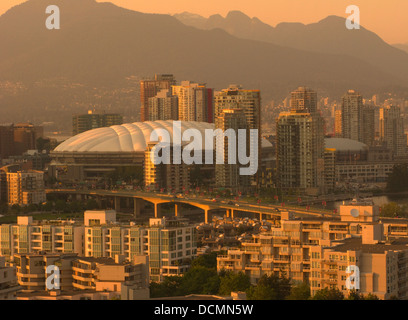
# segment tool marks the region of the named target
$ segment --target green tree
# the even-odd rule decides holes
[[[264,274],[259,280],[256,286],[251,287],[248,291],[247,294],[249,300],[284,300],[290,295],[291,289],[290,279],[284,275],[280,276],[273,275],[269,276]]]
[[[364,298],[366,300],[379,300],[378,296],[375,295],[371,293],[367,294]]]
[[[389,175],[387,181],[387,190],[390,192],[398,192],[407,191],[408,189],[408,165],[406,164],[399,164],[401,165],[396,165],[393,167],[393,171]]]
[[[325,289],[318,290],[315,294],[312,299],[315,300],[344,300],[344,294],[337,288],[330,289],[328,288],[323,288]]]
[[[277,294],[274,288],[268,286],[257,284],[259,285],[253,286],[247,291],[247,299],[250,300],[277,300]]]
[[[92,210],[99,209],[99,206],[96,200],[94,199],[89,199],[86,204],[86,207],[85,205],[86,210]]]
[[[363,295],[358,292],[354,289],[352,290],[351,290],[346,300],[364,300],[364,299]]]
[[[204,254],[197,257],[192,261],[192,267],[202,266],[203,267],[211,269],[216,269],[217,267],[217,252],[212,252],[208,254]]]
[[[11,207],[11,211],[13,214],[17,214],[21,212],[21,206],[18,204],[13,204]]]
[[[39,205],[35,204],[30,204],[25,208],[27,208],[27,212],[35,212],[39,210]]]
[[[42,210],[47,211],[45,212],[49,212],[52,211],[53,207],[53,202],[49,201],[48,201],[43,205],[42,206]]]
[[[76,201],[72,201],[69,205],[70,212],[77,213],[83,211],[83,207],[81,203],[82,202]]]
[[[236,273],[231,272],[227,272],[225,276],[221,277],[219,292],[219,294],[223,296],[227,296],[231,295],[231,292],[242,291],[247,291],[250,287],[250,281],[249,277],[242,272]]]
[[[181,286],[182,291],[186,294],[215,294],[219,291],[220,281],[219,277],[216,270],[207,268],[200,266],[190,268],[184,275]]]
[[[384,204],[381,208],[381,216],[388,217],[390,217],[401,216],[403,212],[401,206],[394,202],[390,202],[386,204]]]
[[[181,288],[183,277],[181,276],[170,276],[164,278],[163,282],[159,283],[153,281],[150,285],[150,297],[152,298],[167,297],[183,295],[183,291],[182,293]]]
[[[306,282],[302,282],[292,286],[290,295],[287,298],[287,300],[306,300],[310,299],[311,295],[310,287],[308,283]]]
[[[0,212],[1,214],[8,213],[9,209],[8,205],[6,204],[8,203],[0,203]]]
[[[61,212],[65,212],[67,208],[67,203],[63,200],[57,200],[55,203],[55,210],[60,213]]]

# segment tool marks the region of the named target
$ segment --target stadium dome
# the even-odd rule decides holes
[[[144,152],[149,142],[152,131],[156,129],[166,129],[169,133],[172,140],[173,136],[173,120],[157,121],[138,122],[94,129],[79,134],[66,140],[53,151],[58,152],[115,152],[119,153],[124,152]],[[202,134],[203,140],[205,136],[204,133],[206,129],[214,129],[214,124],[203,122],[191,122],[181,121],[181,133],[188,129],[198,129]],[[203,141],[203,146],[205,145]]]
[[[368,149],[367,145],[361,142],[354,140],[342,138],[329,138],[325,139],[325,148],[332,149],[336,149],[336,151],[341,152],[355,152],[364,151]]]

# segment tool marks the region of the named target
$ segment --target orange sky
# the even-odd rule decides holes
[[[231,10],[239,10],[252,17],[256,16],[263,21],[274,26],[281,21],[292,22],[312,23],[332,14],[346,17],[345,9],[349,5],[359,5],[361,13],[361,24],[365,27],[376,33],[389,43],[408,43],[408,20],[406,16],[408,12],[408,0],[402,0],[281,0],[209,0],[203,1],[181,0],[109,0],[119,6],[142,12],[155,13],[165,13],[172,14],[187,11],[207,17],[212,14],[218,13],[224,16]],[[0,0],[0,15],[13,6],[26,0]],[[103,3],[108,0],[96,0]]]

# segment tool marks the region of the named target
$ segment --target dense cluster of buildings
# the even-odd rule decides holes
[[[108,257],[114,259],[117,255],[122,256],[127,261],[132,261],[139,256],[149,256],[148,267],[151,281],[161,282],[165,276],[178,275],[182,274],[189,268],[191,261],[197,252],[196,230],[194,226],[180,219],[169,220],[165,218],[151,219],[149,226],[143,226],[132,223],[125,224],[116,222],[116,211],[86,211],[83,223],[72,221],[33,221],[32,217],[18,217],[17,224],[4,224],[0,226],[0,256],[6,257],[8,261],[13,260],[13,256],[18,253],[28,254],[42,252],[64,254],[76,254],[83,257],[104,258]]]
[[[89,183],[111,187],[119,175],[132,177],[130,184],[152,191],[179,192],[203,186],[228,191],[235,195],[253,194],[261,188],[278,188],[281,193],[304,194],[315,196],[331,193],[353,183],[384,184],[396,164],[408,161],[407,139],[400,107],[391,104],[379,106],[365,102],[360,93],[350,89],[333,110],[333,124],[328,124],[319,106],[317,91],[302,86],[291,92],[286,102],[288,110],[279,113],[275,123],[276,134],[263,137],[261,129],[261,92],[236,85],[217,91],[203,83],[183,80],[179,85],[172,74],[156,74],[154,78],[140,81],[141,122],[124,123],[122,115],[89,113],[73,116],[73,136],[54,148],[50,153],[39,151],[38,140],[43,137],[42,128],[29,124],[0,126],[0,202],[10,206],[40,204],[46,201],[45,184],[47,180],[70,186]],[[350,267],[359,269],[360,293],[372,293],[382,299],[407,298],[408,224],[405,220],[380,219],[378,206],[358,199],[342,206],[338,218],[297,218],[290,211],[281,211],[279,219],[257,221],[240,219],[194,225],[182,219],[152,218],[147,225],[117,222],[115,211],[85,211],[84,221],[33,221],[32,217],[18,217],[17,223],[0,225],[0,299],[47,299],[138,299],[148,298],[148,282],[162,282],[166,276],[183,275],[200,251],[226,249],[228,254],[217,256],[217,267],[235,272],[244,272],[254,285],[265,274],[285,275],[296,281],[310,283],[312,295],[322,288],[337,288],[346,294],[351,290],[346,286]],[[177,140],[191,129],[201,134],[202,150],[195,150],[204,162],[191,164],[176,162],[174,150],[182,154],[189,151],[189,141]],[[169,151],[170,163],[154,163],[152,156],[158,141],[153,141],[152,134],[156,129],[170,133],[170,143],[161,152]],[[51,291],[46,288],[47,266],[57,265],[62,272],[61,289]],[[245,141],[238,141],[226,135],[210,144],[205,142],[207,130],[236,133],[245,131]],[[239,161],[238,147],[245,147],[249,162],[256,162],[257,172],[253,175],[242,175],[239,170],[245,167]],[[333,125],[333,136],[328,135],[328,125]],[[221,155],[222,163],[216,163],[216,153]],[[248,153],[254,141],[254,154]],[[176,126],[181,126],[175,137]]]
[[[247,274],[254,284],[264,275],[277,275],[289,277],[295,282],[306,282],[310,284],[312,296],[322,288],[336,288],[340,290],[347,296],[353,287],[347,285],[347,280],[357,269],[359,273],[359,286],[355,288],[364,295],[371,293],[382,299],[389,299],[395,297],[402,299],[408,298],[407,265],[408,243],[407,222],[380,220],[378,207],[367,201],[356,200],[351,203],[341,206],[339,220],[311,219],[298,219],[288,212],[282,212],[280,225],[272,228],[268,231],[255,234],[252,239],[242,242],[240,247],[229,249],[226,255],[217,256],[217,266],[219,271],[223,269]]]
[[[21,170],[19,165],[10,165],[0,168],[0,203],[6,203],[11,206],[14,205],[20,205],[24,206],[32,204],[40,204],[46,201],[46,197],[44,181],[44,171],[28,170]]]
[[[43,136],[43,127],[39,126],[35,126],[30,123],[20,123],[18,124],[4,125],[0,126],[0,160],[6,159],[12,156],[20,156],[29,150],[33,150],[37,149],[37,139],[42,138]]]
[[[31,217],[18,217],[17,224],[4,224],[0,226],[0,295],[8,299],[107,299],[120,297],[124,299],[145,299],[149,297],[148,287],[150,282],[162,282],[166,276],[182,275],[190,268],[192,260],[200,254],[213,250],[225,250],[225,254],[217,255],[217,271],[227,270],[246,274],[254,285],[264,275],[276,275],[289,277],[294,282],[309,282],[312,295],[322,288],[337,288],[347,295],[353,289],[347,279],[357,271],[359,277],[357,290],[364,295],[373,294],[382,299],[406,299],[408,291],[407,268],[408,258],[408,224],[406,220],[380,218],[379,207],[366,200],[356,199],[341,206],[338,218],[297,218],[293,212],[282,211],[280,220],[232,219],[215,219],[209,224],[191,224],[181,218],[151,218],[148,226],[116,222],[116,211],[86,211],[83,222],[67,221],[33,221]],[[62,273],[59,290],[49,290],[46,286],[48,266],[57,266]],[[225,241],[220,242],[212,236],[216,234]],[[239,230],[247,230],[241,235]],[[197,248],[197,240],[202,244]]]

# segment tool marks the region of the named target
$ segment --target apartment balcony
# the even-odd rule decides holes
[[[18,279],[22,278],[35,279],[45,279],[45,277],[44,273],[34,274],[36,273],[23,273],[17,272],[16,275]]]
[[[236,268],[233,266],[227,265],[225,266],[219,266],[218,268],[227,270],[228,271],[241,270],[241,268]]]
[[[348,233],[349,231],[347,229],[341,228],[329,228],[329,232],[339,232]]]
[[[262,264],[261,267],[262,270],[267,271],[272,271],[274,266],[271,264]]]
[[[287,272],[289,271],[289,267],[288,266],[278,265],[279,266],[274,266],[273,269],[273,271],[283,271]]]
[[[260,265],[256,265],[250,264],[251,265],[246,265],[245,268],[245,270],[247,270],[260,269],[261,267]]]
[[[290,242],[288,241],[276,241],[278,242],[274,242],[273,245],[275,247],[286,247],[290,245]]]
[[[91,286],[83,284],[77,283],[73,283],[73,287],[77,289],[83,290],[96,289],[92,286]]]
[[[335,279],[325,278],[324,277],[321,281],[325,283],[333,284],[337,284],[338,280],[337,278]]]
[[[72,278],[75,280],[89,282],[87,281],[92,281],[93,278],[79,275],[72,275]]]
[[[304,246],[317,246],[319,245],[319,241],[317,240],[313,240],[315,241],[309,240],[311,241],[305,241],[303,245]]]
[[[21,280],[19,281],[18,282],[20,286],[29,287],[34,287],[32,286],[39,287],[45,287],[45,279],[44,277],[41,281],[37,280],[30,280],[28,279],[24,281]]]
[[[321,272],[324,274],[336,274],[338,273],[337,269],[323,269]]]
[[[74,267],[73,265],[72,270],[74,272],[78,272],[84,274],[91,274],[95,271],[94,270],[90,269],[85,269],[78,267]]]
[[[273,259],[274,263],[289,263],[291,262],[290,259],[275,258]]]
[[[303,226],[303,230],[301,231],[305,232],[310,231],[322,230],[322,229],[321,225],[317,226]]]
[[[259,254],[260,250],[260,248],[258,247],[254,248],[248,247],[250,248],[246,247],[244,248],[243,249],[244,253],[249,254]]]

